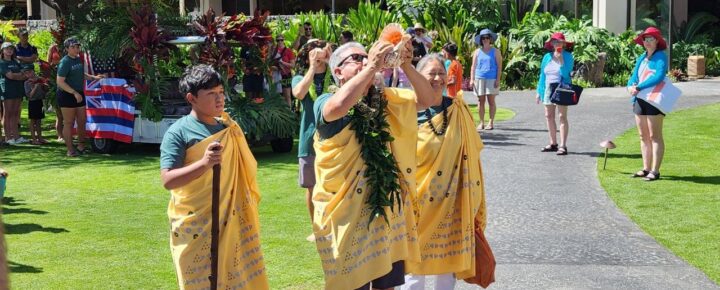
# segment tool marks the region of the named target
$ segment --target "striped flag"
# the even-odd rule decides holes
[[[135,92],[134,88],[128,86],[127,82],[123,79],[113,78],[104,78],[104,79],[92,81],[86,81],[86,89],[85,87],[87,123],[86,128],[88,137],[95,138],[105,138],[127,143],[131,143],[133,134],[135,105],[134,104],[134,96]]]

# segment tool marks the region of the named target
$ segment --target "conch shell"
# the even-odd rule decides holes
[[[394,45],[393,51],[387,54],[385,58],[385,68],[395,68],[399,67],[402,63],[403,59],[401,55],[407,42],[411,40],[411,36],[406,33],[401,25],[397,23],[389,23],[383,30],[380,36],[379,40],[389,42]]]

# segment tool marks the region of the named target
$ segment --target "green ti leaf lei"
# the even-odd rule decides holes
[[[368,178],[366,190],[369,194],[367,204],[371,211],[368,227],[376,217],[382,216],[388,224],[390,224],[384,207],[389,207],[392,212],[396,204],[399,212],[401,208],[401,191],[399,181],[400,171],[388,143],[394,140],[389,131],[389,124],[386,119],[387,115],[387,101],[384,97],[382,91],[372,87],[369,92],[360,102],[353,107],[349,113],[350,119],[350,124],[361,147],[361,156],[367,167],[364,176]]]

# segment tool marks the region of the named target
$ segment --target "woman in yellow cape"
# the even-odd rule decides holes
[[[261,289],[269,289],[264,264],[263,254],[260,248],[258,206],[260,197],[256,179],[257,163],[250,151],[241,128],[224,112],[221,121],[227,128],[205,139],[189,148],[186,153],[185,164],[190,164],[202,158],[209,144],[218,140],[223,147],[220,184],[220,230],[218,256],[218,288]],[[208,170],[203,175],[184,186],[171,190],[171,199],[168,206],[168,214],[171,225],[171,249],[180,289],[197,289],[209,287],[210,265],[210,245],[212,178],[212,171]]]
[[[444,59],[436,53],[425,57],[418,63],[417,69],[430,83],[434,90],[419,93],[433,94],[433,105],[417,113],[418,126],[417,163],[418,168],[416,173],[417,187],[416,201],[419,209],[418,232],[421,261],[407,264],[406,284],[401,289],[424,289],[425,283],[424,275],[436,275],[436,289],[453,289],[456,279],[463,279],[475,276],[475,226],[485,229],[486,215],[483,178],[480,157],[483,144],[475,128],[471,113],[461,97],[453,99],[443,96],[443,91],[446,87],[447,73],[444,66]]]

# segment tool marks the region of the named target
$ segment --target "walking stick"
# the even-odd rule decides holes
[[[220,178],[221,168],[220,164],[213,165],[212,192],[212,206],[211,241],[211,245],[210,249],[211,253],[211,263],[210,290],[217,290],[218,276],[218,256],[219,234],[219,202]],[[221,149],[217,147],[212,150],[217,151]]]

